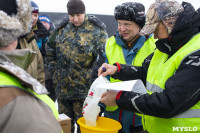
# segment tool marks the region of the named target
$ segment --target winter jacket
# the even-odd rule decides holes
[[[44,64],[45,81],[45,86],[49,92],[49,97],[55,101],[57,97],[56,98],[55,90],[53,85],[52,76],[52,72],[49,72],[47,67],[46,58],[45,60],[46,50],[46,43],[48,39],[49,35],[50,37],[50,30],[51,30],[53,30],[52,24],[51,29],[48,31],[43,25],[39,19],[38,20],[35,26],[33,27],[32,28],[36,37],[36,41],[43,58]]]
[[[36,41],[40,51],[43,57],[45,56],[45,45],[49,35],[50,35],[50,33],[43,25],[40,21],[39,18],[35,26],[33,27],[32,28],[33,31],[36,37]]]
[[[156,42],[157,52],[149,56],[144,62],[142,67],[136,67],[130,66],[120,65],[121,71],[112,76],[122,80],[138,79],[142,79],[146,86],[151,89],[152,94],[139,95],[135,93],[119,92],[117,96],[117,105],[121,108],[131,111],[139,112],[149,116],[144,116],[144,128],[147,128],[148,132],[160,132],[157,130],[161,130],[165,132],[173,132],[173,130],[178,131],[181,126],[186,127],[191,126],[191,130],[200,131],[199,125],[200,113],[199,103],[200,91],[199,92],[200,84],[200,71],[199,73],[200,65],[200,47],[198,45],[200,38],[199,31],[200,33],[200,8],[196,12],[194,9],[189,3],[183,2],[184,12],[180,13],[177,20],[175,25],[169,38],[160,40]],[[159,76],[167,72],[172,73],[166,80],[162,86],[157,83],[164,80]],[[160,78],[152,82],[148,77],[155,76],[150,74],[155,66],[158,68],[153,74],[158,72],[156,78]],[[158,66],[159,60],[165,56],[165,60]],[[171,63],[175,64],[167,70],[166,69]],[[153,63],[155,57],[158,61],[157,64]],[[190,110],[193,111],[186,115],[182,115]],[[158,52],[162,53],[161,56],[158,56]],[[173,122],[176,127],[172,127]],[[188,52],[186,46],[190,51],[192,52]],[[145,124],[145,118],[147,119]],[[189,129],[184,129],[184,131]],[[170,47],[171,51],[168,48]],[[161,86],[162,90],[160,88]]]
[[[119,35],[118,31],[115,35],[108,39],[104,48],[104,49],[99,50],[98,60],[95,63],[93,70],[93,78],[96,78],[98,69],[104,62],[103,61],[107,63],[112,64],[115,62],[117,62],[125,64],[134,64],[138,66],[141,66],[144,59],[150,54],[154,52],[155,46],[155,41],[151,35],[151,38],[147,38],[143,36],[140,36],[135,43],[131,49],[129,49]],[[142,126],[142,122],[140,117],[132,112],[124,110],[121,110],[120,108],[113,110],[115,108],[111,107],[106,107],[106,109],[104,112],[104,116],[110,118],[114,119],[122,123],[122,130],[126,133],[130,133],[135,127]],[[113,82],[117,82],[119,81],[113,79],[109,77],[110,81]],[[102,106],[101,103],[100,106]]]
[[[44,68],[43,59],[41,54],[38,48],[35,38],[34,34],[31,30],[31,32],[24,36],[20,37],[19,43],[17,48],[24,49],[28,49],[32,50],[37,53],[33,61],[26,70],[30,75],[36,79],[42,84],[44,85],[45,83],[45,79]]]
[[[149,39],[150,42],[148,43],[151,43],[151,46],[148,47],[148,50],[150,51],[144,52],[148,55],[154,51],[155,49],[155,40],[154,40],[152,35],[151,35],[148,37],[141,36],[136,42],[132,48],[130,49],[129,49],[119,35],[118,31],[115,36],[113,36],[107,41],[111,40],[111,38],[115,38],[116,44],[117,45],[118,45],[122,48],[123,56],[125,60],[126,64],[132,64],[134,63],[134,59],[136,56],[136,55],[142,47],[144,45],[140,45],[142,44]],[[109,62],[105,51],[106,51],[105,45],[102,45],[99,49],[97,58],[93,66],[92,79],[93,82],[98,76],[98,70],[100,66],[104,63],[106,63],[113,64]],[[110,79],[110,76],[107,76],[108,79]],[[147,57],[145,56],[142,58],[144,59]],[[138,67],[138,63],[136,63],[137,65]],[[140,62],[139,65],[140,66],[141,66]]]
[[[90,80],[91,76],[92,68],[93,63],[96,58],[97,54],[97,50],[99,46],[105,43],[107,38],[107,34],[104,28],[103,22],[94,17],[86,15],[85,20],[81,26],[77,27],[72,24],[68,19],[64,20],[51,35],[47,44],[47,52],[46,57],[48,65],[49,71],[53,73],[53,80],[55,87],[56,93],[58,97],[68,99],[72,97],[82,97],[82,98],[86,97],[91,84]]]
[[[33,57],[32,53],[28,50],[0,51],[0,97],[0,125],[1,133],[13,133],[11,132],[20,133],[33,133],[37,132],[48,133],[61,133],[61,127],[55,116],[54,116],[52,110],[39,98],[33,95],[37,95],[40,97],[45,97],[52,103],[54,109],[56,108],[53,102],[46,94],[48,93],[44,86],[40,84],[37,80],[33,78],[27,73],[22,69],[26,69],[31,62],[34,57]],[[54,112],[57,114],[58,116],[58,112]],[[12,63],[18,64],[16,65]],[[58,110],[53,110],[56,111]]]

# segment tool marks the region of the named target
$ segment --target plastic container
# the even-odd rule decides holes
[[[77,122],[80,126],[81,133],[118,133],[118,129],[119,131],[122,127],[120,123],[119,122],[112,119],[107,118],[103,117],[99,117],[96,124],[96,127],[88,126],[86,124],[84,117],[80,117],[82,118],[79,118]]]

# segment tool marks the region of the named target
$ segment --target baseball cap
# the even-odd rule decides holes
[[[148,10],[146,16],[146,21],[145,25],[142,29],[139,34],[142,35],[149,35],[155,31],[160,21],[164,21],[169,19],[170,17],[178,16],[178,14],[185,10],[184,9],[181,4],[174,0],[167,0],[163,1],[158,1],[153,3]],[[177,21],[173,19],[171,19],[174,21]],[[176,18],[178,17],[174,17]]]

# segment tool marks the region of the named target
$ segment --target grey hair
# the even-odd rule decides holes
[[[0,28],[0,47],[7,47],[7,45],[12,43],[13,41],[17,40],[18,36],[19,38],[20,32],[17,30],[8,30]]]
[[[15,15],[10,16],[6,13],[2,11],[0,11],[0,47],[5,47],[9,44],[16,40],[17,40],[18,37],[25,34],[29,32],[31,28],[31,20],[32,22],[31,13],[31,8],[30,1],[28,0],[16,0],[17,8],[17,14]]]

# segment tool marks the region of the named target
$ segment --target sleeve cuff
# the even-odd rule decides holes
[[[120,64],[117,62],[113,64],[113,65],[117,66],[118,70],[117,68],[117,72],[120,72],[121,68]]]
[[[116,97],[116,98],[118,101],[123,91],[119,91]]]

